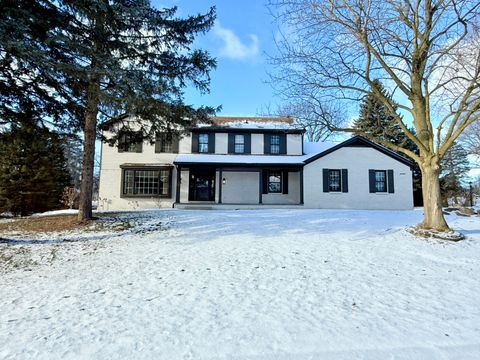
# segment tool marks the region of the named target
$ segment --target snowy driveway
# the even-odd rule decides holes
[[[400,229],[419,222],[422,212],[298,210],[190,211],[167,210],[121,215],[137,225],[132,230],[121,233],[92,233],[59,235],[27,243],[20,241],[0,245],[0,254],[14,250],[27,254],[34,262],[0,274],[0,359],[376,359],[480,359],[480,218],[447,217],[450,224],[467,234],[467,240],[457,243],[417,240]]]

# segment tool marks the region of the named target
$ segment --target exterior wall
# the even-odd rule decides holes
[[[304,199],[305,207],[312,208],[340,208],[363,209],[413,209],[412,173],[409,167],[372,148],[366,147],[343,147],[309,164],[304,167]],[[336,169],[348,169],[348,193],[323,193],[323,168]],[[394,183],[395,193],[369,193],[369,169],[383,170],[392,169],[394,173]]]
[[[226,133],[216,133],[215,136],[215,153],[218,154],[228,154],[228,134]]]
[[[303,135],[299,134],[287,134],[287,155],[303,155]]]
[[[259,199],[260,186],[259,183],[260,179],[259,176],[259,172],[242,172],[224,171],[221,176],[226,180],[226,184],[222,184],[222,203],[229,204],[259,204]]]
[[[168,164],[172,164],[177,154],[159,153],[155,153],[155,147],[146,141],[143,145],[142,153],[119,152],[117,147],[102,143],[101,154],[101,163],[99,193],[99,210],[120,210],[144,208],[172,207],[175,197],[176,171],[172,168],[171,198],[164,198],[153,197],[151,198],[135,197],[121,198],[121,192],[122,170],[120,166],[125,163]]]
[[[300,200],[300,172],[288,172],[288,194],[278,194],[280,193],[272,194],[262,194],[262,204],[299,204]]]
[[[251,137],[251,154],[257,154],[255,155],[264,154],[264,135],[262,134],[252,134]]]

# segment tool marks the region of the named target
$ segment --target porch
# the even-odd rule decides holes
[[[244,166],[233,166],[229,164],[222,166],[207,164],[176,164],[176,195],[174,207],[185,209],[252,209],[260,207],[273,208],[283,208],[290,207],[295,208],[303,205],[303,166],[288,164],[268,164]]]

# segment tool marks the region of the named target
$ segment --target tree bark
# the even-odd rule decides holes
[[[439,160],[434,159],[421,165],[422,177],[422,187],[424,206],[424,220],[419,226],[420,228],[442,232],[447,231],[451,231],[445,220],[442,210],[442,201],[439,178],[440,172]]]
[[[96,132],[99,97],[100,87],[98,77],[90,80],[87,91],[87,99],[84,129],[83,156],[82,157],[82,171],[80,188],[79,205],[78,220],[81,222],[85,222],[92,219],[92,201],[94,166],[95,150]]]

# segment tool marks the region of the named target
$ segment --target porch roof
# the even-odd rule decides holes
[[[201,154],[183,154],[177,156],[173,164],[182,165],[221,165],[246,166],[282,165],[303,165],[304,163],[305,156],[283,155],[239,155]]]

